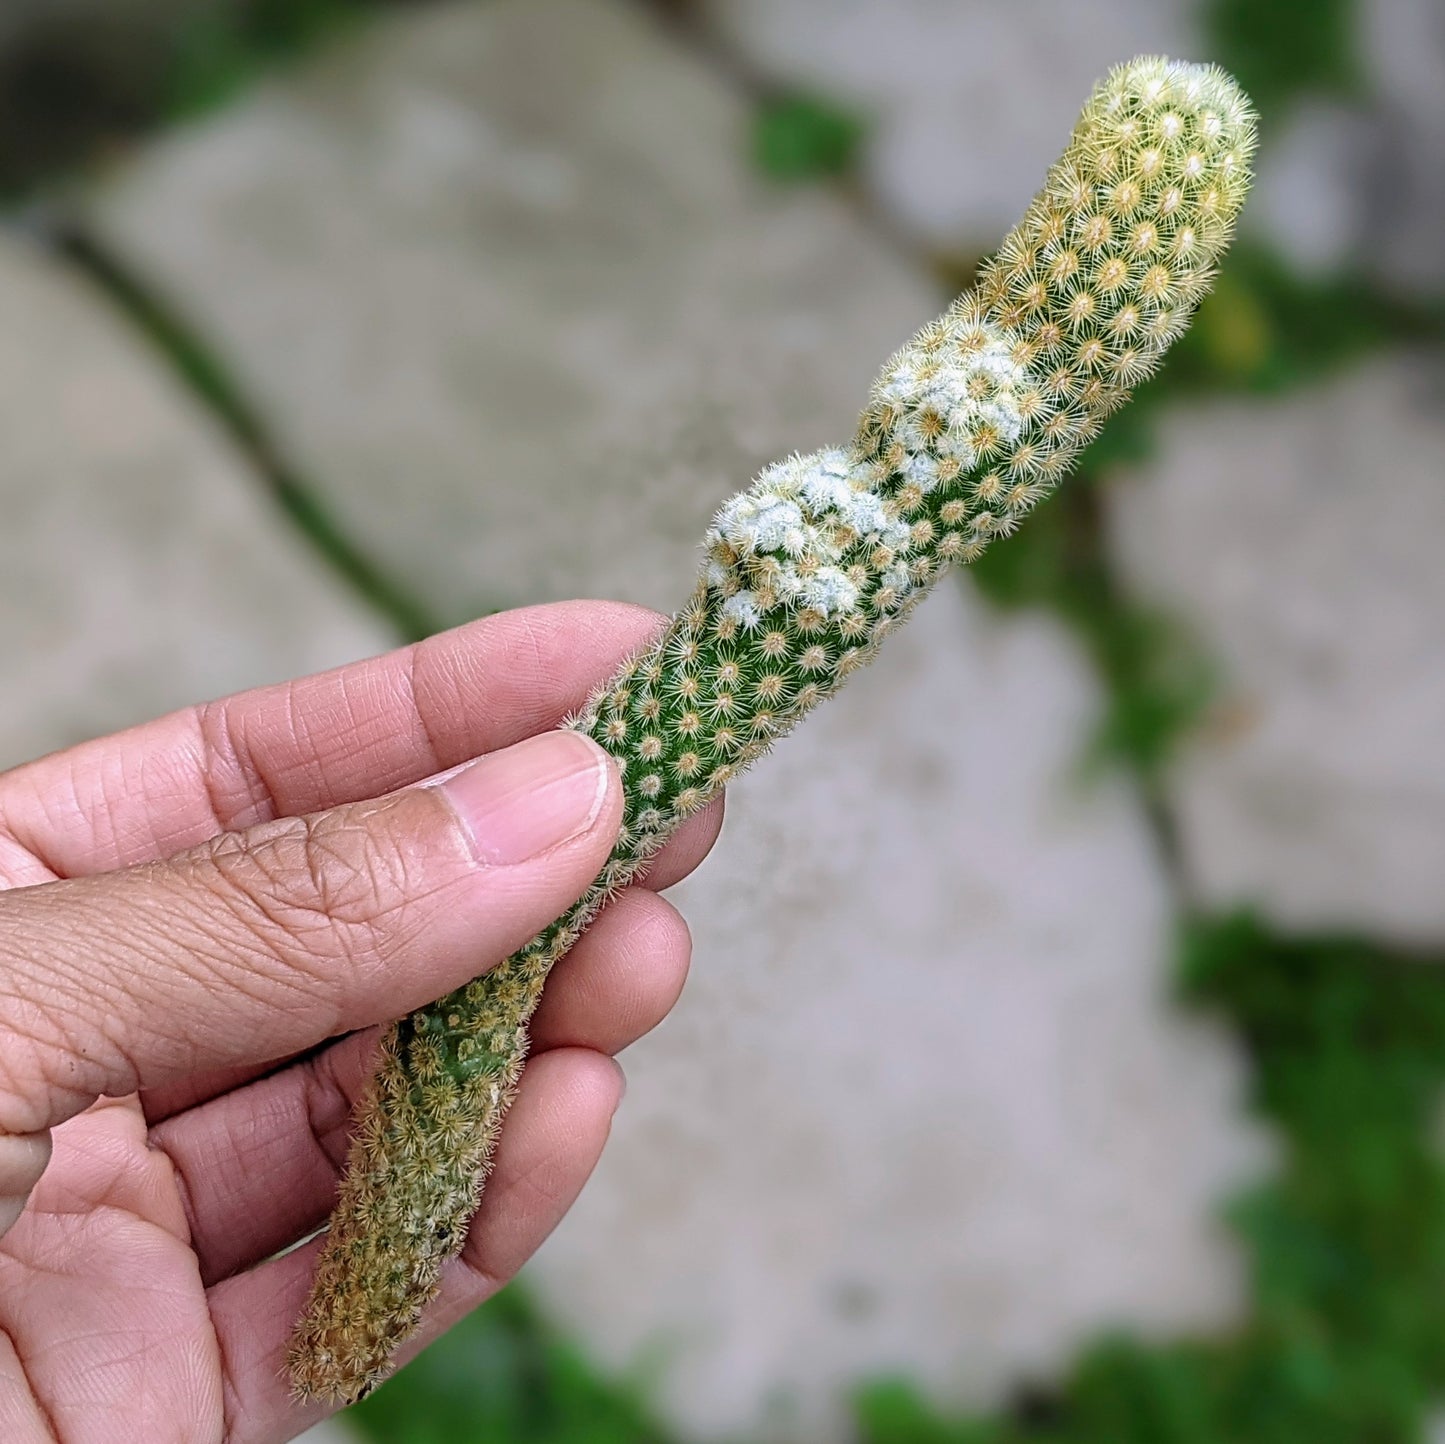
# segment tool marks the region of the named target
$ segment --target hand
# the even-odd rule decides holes
[[[317,1243],[273,1257],[323,1224],[333,1201],[352,1102],[367,1076],[379,1024],[447,992],[506,956],[574,902],[606,860],[622,813],[616,769],[591,741],[548,731],[659,625],[655,615],[622,606],[575,603],[498,615],[380,659],[186,711],[0,775],[0,1132],[0,1435],[9,1444],[288,1440],[325,1411],[292,1403],[282,1369],[287,1334],[303,1303]],[[647,885],[621,894],[555,971],[533,1026],[533,1053],[470,1238],[411,1352],[495,1291],[539,1245],[575,1198],[602,1148],[623,1083],[611,1056],[657,1023],[677,997],[690,953],[684,923],[652,890],[683,877],[710,847],[720,820],[715,808],[694,818],[654,863]]]

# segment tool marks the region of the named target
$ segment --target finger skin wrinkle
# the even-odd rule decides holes
[[[427,736],[437,740],[433,752],[439,769],[556,725],[564,714],[581,706],[592,686],[602,683],[618,662],[644,648],[666,623],[666,618],[650,609],[622,603],[569,603],[567,609],[581,608],[570,632],[559,632],[556,606],[525,608],[489,617],[470,625],[486,631],[487,646],[464,649],[456,647],[457,633],[444,633],[417,644],[413,655],[412,710]],[[456,731],[457,716],[478,717],[471,746],[460,750],[456,736],[445,746],[440,739]],[[573,657],[596,655],[598,668],[592,677],[577,667]],[[494,715],[502,709],[487,704],[499,691],[505,692],[505,721]],[[573,678],[571,685],[559,689],[558,676]],[[632,634],[626,644],[618,645],[622,631]],[[565,637],[569,644],[565,653],[560,645]]]
[[[403,794],[376,804],[367,819],[332,813],[277,822],[262,839],[223,837],[203,848],[195,881],[217,899],[269,956],[315,979],[319,973],[331,980],[331,964],[361,965],[394,952],[398,940],[413,935],[412,918],[427,919],[430,905],[459,881],[428,859],[413,859],[394,839],[426,834],[435,818],[436,798]],[[471,867],[457,838],[457,871],[463,878]]]
[[[555,1171],[558,1160],[554,1155],[538,1159],[521,1173],[498,1169],[493,1175],[486,1206],[488,1212],[526,1218],[535,1212],[544,1217],[552,1210],[552,1192],[546,1185],[547,1174]],[[492,1260],[486,1256],[490,1240],[486,1229],[472,1227],[458,1260],[489,1294],[503,1287],[517,1272],[523,1260],[513,1263],[508,1259]]]
[[[149,1134],[146,1141],[147,1149],[168,1168],[170,1181],[180,1207],[185,1226],[186,1234],[183,1242],[188,1244],[196,1235],[197,1216],[191,1189],[191,1181],[186,1171],[162,1144],[156,1143]]]
[[[65,1444],[53,1420],[45,1408],[40,1393],[32,1384],[25,1357],[13,1332],[4,1322],[0,1322],[0,1344],[12,1357],[28,1398],[33,1407],[32,1416],[34,1426],[28,1434],[14,1438],[14,1444]],[[0,1374],[11,1372],[6,1370],[0,1370]]]
[[[351,766],[369,753],[376,753],[377,786],[358,793],[354,788],[338,800],[353,801],[441,770],[436,739],[417,705],[415,680],[435,638],[382,658],[196,708],[204,749],[200,780],[217,830],[226,831],[285,816],[296,810],[298,801],[329,790],[327,776],[340,756]],[[399,776],[391,759],[399,733],[409,733],[422,754]]]
[[[0,1127],[19,1134],[44,1128],[86,1107],[100,1090],[122,1094],[139,1085],[142,1057],[152,1060],[152,1082],[194,1068],[208,1013],[235,1010],[238,997],[250,1000],[253,1036],[231,1040],[254,1056],[266,1056],[265,1022],[280,1013],[304,1013],[319,1037],[339,1030],[351,987],[398,927],[399,905],[380,909],[373,897],[382,870],[400,866],[376,857],[360,830],[333,823],[324,855],[296,849],[254,848],[235,836],[217,841],[182,865],[153,864],[131,870],[127,882],[140,906],[120,908],[128,920],[122,938],[104,935],[75,903],[86,882],[62,882],[0,895],[0,923],[8,945],[0,954],[7,982],[0,999]],[[292,821],[277,825],[279,831],[326,837],[326,825]]]
[[[176,981],[176,992],[188,1002],[194,1002],[194,982],[211,980],[209,990],[220,996],[240,997],[255,1005],[250,1011],[258,1018],[295,1008],[314,1015],[327,1004],[325,964],[338,954],[337,935],[312,911],[316,934],[324,930],[330,946],[324,957],[315,951],[307,929],[298,925],[296,915],[285,925],[255,897],[237,888],[214,888],[214,895],[234,927],[222,927],[219,918],[205,913],[194,918],[185,949],[187,973]],[[317,1028],[328,1032],[340,1026],[342,1011],[339,1003],[317,1019]]]
[[[409,647],[405,669],[406,711],[413,718],[428,760],[431,775],[467,758],[460,753],[471,752],[470,748],[458,749],[455,740],[447,746],[443,734],[444,720],[475,709],[474,699],[469,698],[462,674],[467,664],[463,659],[449,660],[438,639],[428,639]]]
[[[52,1125],[88,1106],[102,1089],[116,1095],[139,1086],[141,1056],[151,1057],[156,1075],[174,1075],[195,1068],[202,1021],[195,1017],[197,1002],[240,994],[254,1001],[259,1017],[271,1017],[291,1000],[314,1016],[328,1005],[324,990],[289,957],[278,959],[275,927],[250,936],[243,926],[217,927],[218,918],[181,900],[178,906],[133,910],[123,943],[73,927],[67,948],[47,961],[44,979],[31,978],[28,960],[21,956],[4,968],[8,981],[0,1002],[0,1126],[17,1134]],[[177,960],[170,966],[145,967],[146,957]],[[264,1047],[265,1039],[239,1039],[240,1045]],[[339,1025],[339,1012],[322,1016],[324,1024]],[[43,926],[49,921],[42,910],[33,925]]]
[[[362,930],[365,942],[374,942],[374,930],[389,910],[386,900],[400,895],[377,892],[378,880],[387,872],[375,855],[378,849],[362,828],[321,815],[279,823],[263,838],[221,838],[204,850],[205,865],[198,870],[197,882],[245,923],[273,954],[288,953],[292,944],[301,944],[303,955],[319,950],[335,954],[349,929]]]
[[[22,844],[2,816],[0,816],[0,889],[38,885],[55,879],[60,875],[33,851]]]
[[[416,735],[421,746],[426,772],[430,775],[442,770],[451,764],[432,725],[428,709],[422,705],[420,680],[432,654],[424,642],[407,648],[405,668],[400,670],[405,694],[404,710],[409,718],[414,719]]]
[[[379,669],[374,662],[288,685],[284,690],[284,721],[279,724],[263,712],[241,710],[243,735],[254,729],[258,736],[246,745],[251,764],[259,774],[265,765],[272,816],[282,816],[297,811],[296,800],[327,791],[328,753],[346,752],[354,761],[376,752],[375,723],[367,724],[367,712],[378,710],[359,705],[359,699],[376,690],[369,680]]]
[[[215,829],[224,832],[271,819],[277,814],[275,799],[263,773],[250,758],[249,751],[235,729],[233,708],[226,701],[199,705],[192,714],[200,748],[198,780]]]
[[[4,834],[23,852],[15,871],[22,875],[30,873],[32,866],[38,868],[42,875],[38,877],[25,877],[24,881],[29,884],[58,879],[66,875],[56,858],[52,856],[44,841],[47,831],[44,826],[35,835],[27,836],[29,830],[3,822]]]
[[[36,1040],[7,1025],[4,1037],[4,1057],[0,1059],[0,1132],[13,1136],[38,1132],[63,1122],[88,1108],[100,1095],[96,1082],[97,1071],[90,1055],[104,1052],[103,1073],[118,1079],[136,1077],[135,1067],[126,1054],[106,1038],[103,1047],[89,1048],[57,1040]],[[118,1083],[117,1094],[126,1091],[124,1082]]]
[[[222,1403],[224,1438],[230,1440],[237,1431],[243,1410],[243,1393],[238,1387],[234,1363],[232,1359],[228,1334],[218,1329],[216,1336]]]
[[[211,724],[224,746],[215,752],[213,765],[230,770],[243,811],[226,812],[225,775],[207,781],[208,793],[217,800],[216,821],[222,831],[313,809],[316,796],[327,795],[333,803],[360,800],[437,771],[436,750],[425,722],[417,715],[410,681],[422,643],[389,656],[212,705],[219,720]],[[371,787],[342,784],[339,794],[330,776],[338,764],[377,779]],[[406,772],[397,771],[398,737],[411,737]]]
[[[109,1052],[103,1041],[81,1022],[92,1001],[80,981],[58,974],[42,988],[27,979],[24,961],[0,958],[8,984],[0,996],[0,1131],[14,1135],[36,1133],[85,1108],[95,1097],[91,1056]],[[86,1000],[78,1007],[65,1007],[66,994]]]
[[[0,1061],[0,1130],[7,1134],[20,1135],[38,1132],[80,1112],[98,1096],[93,1091],[78,1085],[70,1086],[44,1076],[43,1065],[36,1065],[34,1078],[20,1076],[7,1059]],[[7,1036],[6,1045],[8,1051],[10,1040]]]
[[[412,896],[416,863],[409,860],[405,849],[392,843],[389,829],[383,828],[378,836],[356,822],[339,820],[335,814],[325,814],[307,820],[303,854],[311,892],[325,918],[336,924],[359,926],[370,931]]]
[[[204,1034],[207,1028],[206,998],[222,1000],[226,1014],[235,1020],[248,1015],[259,1022],[293,1005],[313,1014],[324,999],[317,996],[317,976],[298,966],[295,956],[279,956],[276,929],[260,925],[256,910],[241,906],[237,895],[217,889],[212,893],[218,901],[238,903],[224,914],[235,926],[223,926],[221,916],[189,906],[183,897],[172,913],[164,914],[165,932],[154,941],[156,959],[174,961],[149,971],[141,1023],[157,1013],[172,1055],[168,1075],[199,1065],[200,1059],[177,1052],[192,1034]],[[243,1011],[234,1007],[238,996],[254,1006]],[[236,1039],[250,1050],[264,1040]],[[157,1026],[150,1023],[150,1036],[157,1036]],[[184,1020],[184,1032],[175,1026]]]
[[[335,1067],[333,1050],[297,1066],[297,1087],[278,1096],[274,1089],[256,1111],[222,1110],[221,1122],[199,1147],[183,1123],[150,1130],[149,1145],[167,1159],[175,1175],[190,1237],[195,1240],[204,1283],[207,1287],[309,1234],[331,1209],[351,1128],[351,1094]],[[303,1194],[315,1203],[302,1214],[288,1213],[285,1234],[264,1228],[264,1213],[255,1216],[256,1229],[231,1217],[226,1227],[203,1216],[200,1200],[256,1191],[258,1177],[282,1190],[299,1180]]]
[[[484,1302],[500,1291],[510,1280],[511,1275],[495,1272],[489,1268],[483,1258],[481,1245],[473,1246],[470,1240],[457,1259],[455,1265],[461,1268],[472,1282],[467,1293],[475,1293],[479,1302]]]
[[[334,1050],[329,1050],[302,1065],[303,1093],[303,1111],[310,1138],[317,1152],[333,1170],[339,1170],[345,1158],[352,1120],[352,1097],[336,1071]]]
[[[469,1231],[459,1260],[479,1279],[498,1286],[511,1278],[560,1220],[590,1173],[609,1136],[620,1076],[614,1064],[584,1048],[553,1052],[529,1064],[523,1073],[522,1094],[527,1095],[527,1071],[544,1072],[547,1085],[532,1092],[533,1107],[522,1114],[530,1135],[526,1149],[517,1143],[518,1130],[514,1128],[511,1149],[505,1132],[482,1206]],[[520,1248],[493,1221],[503,1219],[547,1220],[539,1234]],[[598,1085],[615,1093],[604,1114],[595,1113]],[[587,1160],[585,1171],[570,1190],[564,1181],[579,1157]]]
[[[195,839],[175,834],[173,818],[195,811],[189,801],[200,787],[202,742],[191,727],[167,747],[126,747],[127,733],[106,741],[111,745],[87,744],[0,775],[0,844],[8,841],[38,868],[9,865],[0,870],[0,886],[50,881],[107,869],[134,855],[164,856]],[[87,862],[77,867],[67,857],[66,839],[79,832],[87,838]],[[143,809],[132,805],[135,797],[147,798]]]
[[[68,1088],[46,1077],[45,1064],[37,1062],[28,1067],[18,1067],[9,1055],[13,1048],[12,1036],[6,1034],[4,1056],[0,1058],[0,1130],[12,1135],[27,1135],[51,1126],[57,1118],[69,1117],[85,1108],[95,1095],[80,1087]],[[49,1050],[35,1048],[33,1052],[45,1055]]]

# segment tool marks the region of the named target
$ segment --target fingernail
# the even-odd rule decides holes
[[[607,796],[608,764],[604,752],[582,735],[565,730],[541,735],[476,761],[438,784],[460,818],[478,862],[491,866],[522,863],[585,832],[595,821]]]

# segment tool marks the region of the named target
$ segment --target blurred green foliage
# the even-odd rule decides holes
[[[161,99],[162,119],[183,118],[227,102],[264,69],[310,50],[316,43],[371,13],[387,0],[232,0],[228,3],[201,6],[185,12],[179,25]]]
[[[797,92],[769,97],[755,110],[752,142],[754,163],[762,173],[779,180],[792,181],[848,174],[854,167],[868,128],[865,120],[851,109],[816,95]]]
[[[1308,93],[1346,95],[1358,92],[1362,83],[1358,55],[1356,0],[1207,0],[1202,14],[1211,58],[1230,70],[1252,96],[1267,125],[1293,101]]]
[[[348,1421],[360,1435],[382,1444],[668,1444],[668,1435],[649,1418],[636,1390],[602,1378],[559,1333],[547,1325],[513,1285],[432,1346],[374,1394],[348,1412]]]

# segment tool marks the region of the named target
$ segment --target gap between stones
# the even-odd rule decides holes
[[[64,217],[42,220],[38,230],[55,254],[99,293],[224,432],[281,513],[337,578],[388,625],[401,641],[414,641],[442,629],[443,623],[428,604],[376,563],[350,536],[310,480],[293,463],[225,361],[176,305],[163,297],[82,224]]]

